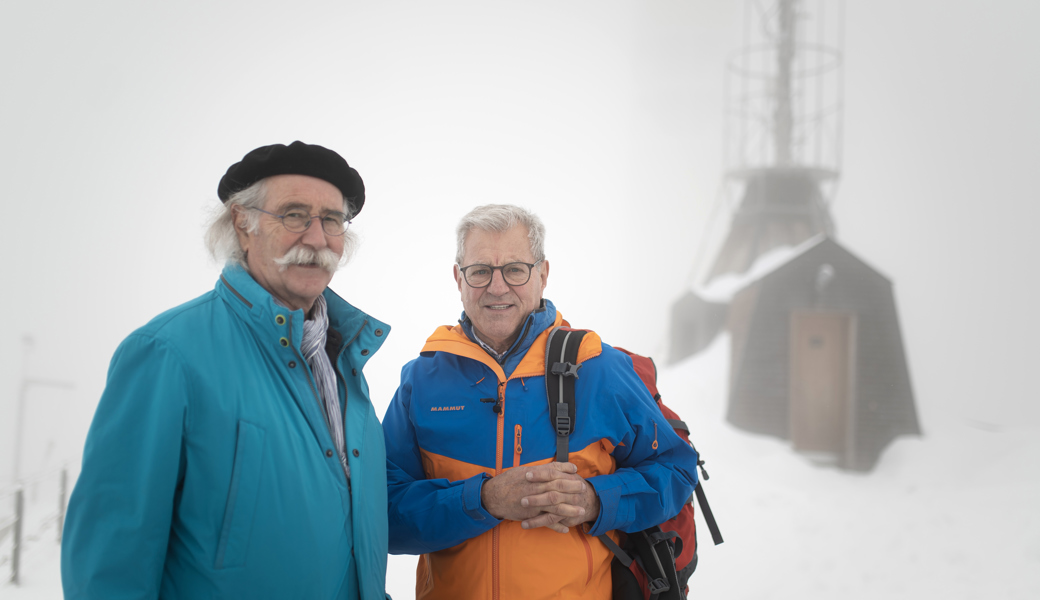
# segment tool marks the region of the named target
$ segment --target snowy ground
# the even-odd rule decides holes
[[[898,439],[884,454],[876,470],[868,474],[852,474],[813,465],[790,451],[783,441],[744,434],[724,423],[725,381],[713,374],[727,372],[728,344],[724,338],[699,358],[661,373],[661,393],[689,423],[712,479],[704,485],[727,542],[712,548],[708,537],[702,538],[699,567],[693,581],[693,596],[715,598],[829,598],[854,599],[941,598],[1040,598],[1040,519],[1035,515],[1040,504],[1040,430],[984,427],[921,411],[925,437]]]
[[[673,368],[660,370],[660,388],[666,400],[690,423],[696,443],[704,455],[711,480],[704,486],[727,542],[712,548],[706,529],[702,535],[699,568],[692,581],[692,597],[726,599],[900,599],[943,598],[947,600],[987,598],[1031,600],[1040,596],[1040,481],[1040,430],[1027,428],[996,428],[921,411],[925,437],[900,439],[886,451],[877,469],[869,474],[851,474],[813,464],[791,452],[783,441],[748,435],[727,425],[723,419],[728,342],[723,337],[704,353]],[[24,560],[22,587],[0,586],[0,598],[14,600],[60,599],[59,547],[45,534],[31,546]],[[387,590],[398,600],[413,598],[415,556],[391,556]]]

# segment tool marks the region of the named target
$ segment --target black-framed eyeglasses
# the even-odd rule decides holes
[[[322,230],[329,235],[337,236],[343,235],[351,223],[346,214],[341,212],[333,211],[320,215],[313,215],[301,210],[290,210],[286,214],[280,215],[266,211],[260,208],[248,207],[279,219],[287,230],[294,233],[301,233],[308,229],[313,219],[320,219]]]
[[[522,286],[530,280],[532,269],[543,261],[544,259],[535,263],[513,262],[500,266],[494,266],[482,264],[474,264],[459,268],[469,286],[473,288],[484,288],[491,284],[494,271],[500,270],[504,280],[509,286]]]

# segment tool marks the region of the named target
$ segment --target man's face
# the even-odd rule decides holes
[[[464,309],[471,321],[479,338],[499,352],[506,350],[515,341],[522,323],[531,312],[539,307],[547,280],[549,265],[547,260],[532,269],[530,281],[521,286],[511,286],[505,283],[501,270],[494,270],[491,283],[487,287],[476,289],[469,286],[458,267],[454,267],[454,275],[459,288]],[[497,267],[514,262],[534,263],[535,259],[531,251],[526,227],[519,225],[503,232],[497,232],[472,229],[466,236],[463,267],[475,264],[483,264]]]
[[[240,209],[236,217],[236,231],[242,248],[246,253],[248,270],[256,281],[273,296],[292,310],[301,309],[308,313],[315,300],[329,284],[343,252],[343,237],[326,235],[318,219],[313,219],[305,231],[297,233],[288,231],[277,217],[261,213],[258,232],[250,233],[246,228],[245,221],[247,209]],[[344,208],[342,193],[332,184],[323,180],[303,175],[279,175],[266,178],[267,195],[263,210],[276,215],[284,215],[287,211],[298,210],[314,216],[333,211],[342,212]],[[335,264],[328,268],[314,263],[281,265],[275,262],[297,247],[304,252],[332,251],[336,258]]]

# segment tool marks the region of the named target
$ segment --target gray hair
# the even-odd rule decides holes
[[[267,197],[266,179],[260,181],[231,195],[214,216],[205,234],[206,247],[216,261],[237,264],[247,269],[245,254],[240,245],[234,224],[234,207],[261,209],[265,204]],[[343,235],[344,249],[339,263],[342,267],[351,259],[359,243],[358,235],[349,229]],[[248,210],[243,213],[246,220],[246,230],[253,235],[259,231],[260,212],[252,210]],[[348,216],[348,220],[354,217],[355,212],[350,201],[344,197],[344,211]]]
[[[463,217],[456,228],[457,246],[456,264],[461,265],[465,252],[465,240],[469,232],[473,229],[478,229],[486,231],[503,232],[522,224],[528,231],[528,237],[530,248],[536,262],[544,259],[545,227],[539,217],[530,210],[513,205],[488,204],[476,207]]]

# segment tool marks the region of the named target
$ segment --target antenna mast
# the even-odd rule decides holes
[[[744,46],[728,60],[727,97],[726,182],[741,202],[732,217],[730,230],[707,277],[707,281],[725,273],[744,273],[759,255],[779,246],[793,246],[817,234],[835,235],[828,208],[839,176],[842,114],[841,63],[841,2],[822,0],[747,0]],[[826,7],[838,7],[828,15]]]

